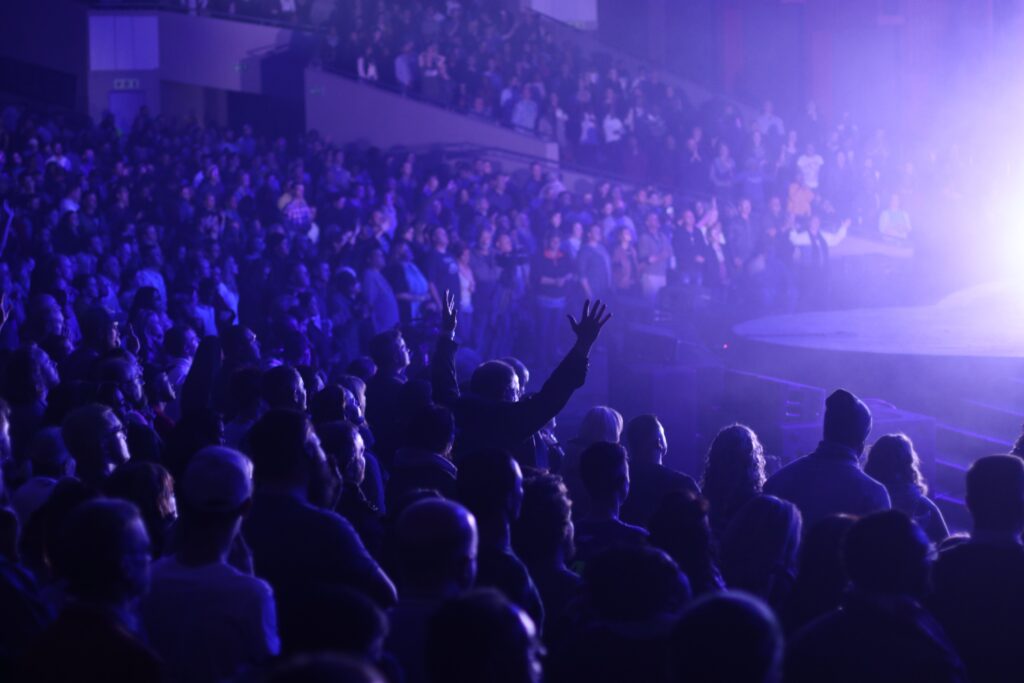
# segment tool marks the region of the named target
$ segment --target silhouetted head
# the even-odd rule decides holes
[[[358,429],[349,422],[339,420],[317,424],[316,431],[321,441],[322,448],[327,456],[333,460],[345,483],[358,486],[362,484],[365,477],[366,460],[365,455],[366,448],[364,440]]]
[[[580,472],[583,483],[594,502],[604,505],[614,503],[621,505],[629,495],[629,461],[625,448],[620,445],[606,442],[599,442],[589,446],[580,456]]]
[[[605,441],[613,443],[618,443],[622,434],[624,421],[622,415],[614,409],[607,406],[594,406],[586,412],[581,423],[578,436],[579,440],[586,446],[599,441]]]
[[[736,592],[729,591],[710,595],[697,600],[686,609],[672,633],[670,644],[672,681],[680,683],[776,683],[781,680],[783,653],[783,637],[781,629],[773,613],[763,602],[752,596]]]
[[[502,361],[491,360],[484,363],[477,367],[471,376],[470,388],[473,393],[482,398],[495,401],[517,402],[521,394],[518,376],[513,367]]]
[[[626,437],[630,458],[634,461],[660,464],[667,452],[667,442],[663,426],[654,414],[645,414],[633,418],[626,427]]]
[[[511,455],[499,449],[485,449],[468,455],[459,465],[457,477],[457,499],[467,507],[480,521],[502,519],[510,522],[518,518],[523,496],[523,479],[520,467]]]
[[[620,623],[645,621],[678,614],[692,596],[687,578],[672,559],[662,550],[647,546],[621,546],[605,550],[586,563],[583,576],[585,594],[591,606],[602,619]]]
[[[479,589],[448,601],[430,618],[425,645],[427,680],[431,683],[537,683],[541,680],[541,665],[539,659],[542,649],[537,638],[536,628],[529,616],[494,589]]]
[[[253,462],[257,482],[289,487],[298,487],[308,485],[326,465],[326,458],[311,424],[304,414],[296,411],[274,409],[263,415],[252,427],[247,437],[248,452]]]
[[[531,376],[528,367],[518,358],[511,356],[505,356],[499,360],[509,365],[516,373],[519,384],[519,392],[520,398],[525,394]]]
[[[1024,462],[1019,457],[1007,455],[994,455],[981,458],[973,463],[966,475],[966,504],[972,516],[975,531],[987,531],[1010,532],[1018,536],[1024,528]]]
[[[305,411],[307,406],[307,397],[303,381],[298,371],[290,366],[280,365],[268,370],[263,374],[261,390],[264,400],[270,408]]]
[[[890,434],[881,437],[871,446],[864,467],[865,473],[883,484],[893,495],[914,491],[926,494],[927,488],[920,470],[920,460],[909,437],[904,434]]]
[[[78,599],[114,606],[119,606],[144,594],[149,584],[150,545],[144,524],[136,507],[125,501],[110,499],[97,499],[81,504],[70,513],[58,533],[53,553],[57,573],[66,580],[68,593]]]
[[[133,461],[118,467],[105,482],[105,492],[108,496],[128,501],[137,507],[142,517],[151,540],[154,544],[163,542],[165,533],[177,516],[177,510],[174,487],[174,481],[169,472],[163,466],[151,462]]]
[[[674,491],[663,497],[647,524],[651,544],[663,550],[671,556],[689,578],[695,593],[716,588],[713,584],[717,583],[713,539],[708,517],[708,503],[706,499],[689,491]]]
[[[475,580],[478,537],[475,519],[471,512],[457,502],[440,499],[425,499],[414,503],[405,509],[398,518],[397,537],[402,579],[401,589],[422,597],[450,597],[470,588]]]
[[[49,355],[35,343],[11,353],[4,368],[3,395],[14,405],[27,405],[46,399],[51,390],[59,384],[58,368]]]
[[[114,315],[109,309],[103,306],[98,305],[90,308],[81,317],[80,324],[83,337],[83,343],[99,353],[105,352],[116,348],[120,342],[118,324]]]
[[[445,457],[449,457],[455,438],[455,422],[452,412],[444,406],[431,404],[419,408],[412,416],[407,426],[406,435],[406,443],[409,447],[434,453]]]
[[[74,410],[64,419],[61,429],[64,442],[75,461],[77,476],[90,485],[99,487],[115,468],[127,462],[130,458],[126,432],[121,422],[110,408],[99,404],[90,404]]]
[[[344,420],[347,418],[346,405],[356,401],[347,389],[337,384],[329,384],[320,391],[313,395],[309,402],[310,415],[313,422],[318,425],[322,423]]]
[[[890,510],[871,514],[858,520],[847,532],[843,546],[843,560],[846,572],[854,588],[867,593],[890,595],[902,595],[921,598],[926,592],[931,562],[931,548],[928,538],[918,526],[902,512]]]
[[[253,365],[259,363],[261,356],[261,350],[256,334],[246,326],[232,326],[223,331],[223,349],[226,360],[233,365]]]
[[[846,446],[860,453],[870,432],[872,424],[872,417],[867,405],[851,393],[842,389],[834,391],[827,399],[824,418],[824,440],[833,442]]]
[[[529,565],[536,563],[548,563],[554,558],[563,561],[570,559],[574,552],[574,528],[572,518],[572,505],[567,489],[560,476],[546,473],[540,473],[525,478],[523,485],[524,494],[520,515],[513,529],[513,545],[518,555]]]
[[[411,360],[409,351],[401,332],[397,330],[389,330],[378,334],[371,339],[369,345],[369,354],[373,361],[381,372],[389,373],[406,368]]]

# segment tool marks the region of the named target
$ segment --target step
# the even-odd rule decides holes
[[[962,498],[965,494],[965,481],[968,466],[957,460],[951,460],[946,454],[940,454],[935,459],[935,468],[933,476],[928,482],[930,489],[935,492]]]
[[[1012,440],[1016,438],[1016,434],[1005,437],[994,437],[989,435],[955,427],[948,424],[938,423],[936,427],[936,451],[947,456],[947,461],[958,463],[966,468],[974,461],[980,457],[988,455],[1008,452],[1012,444]]]
[[[1013,440],[1021,433],[1021,427],[1024,422],[1024,411],[1016,404],[1012,404],[1008,401],[986,401],[970,399],[961,400],[961,413],[956,421],[969,426],[980,433],[995,435],[999,438]]]

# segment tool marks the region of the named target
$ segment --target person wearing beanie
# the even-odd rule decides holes
[[[891,508],[890,498],[884,486],[864,473],[861,468],[860,458],[872,425],[871,413],[867,406],[850,392],[841,389],[832,393],[826,400],[822,440],[815,451],[788,464],[766,481],[763,492],[789,501],[798,506],[807,528],[826,516],[840,513],[862,515]]]

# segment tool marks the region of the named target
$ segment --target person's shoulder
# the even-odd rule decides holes
[[[801,456],[791,461],[783,466],[769,477],[765,483],[765,492],[770,493],[769,489],[774,487],[787,485],[795,476],[799,476],[807,467],[811,466],[808,456]]]

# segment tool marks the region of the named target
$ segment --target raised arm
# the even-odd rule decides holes
[[[454,340],[454,336],[457,325],[457,313],[454,294],[446,289],[444,296],[444,302],[441,308],[441,328],[435,351],[430,361],[430,370],[433,398],[437,403],[452,407],[460,396],[455,366],[455,354],[457,346]]]
[[[830,247],[834,247],[841,243],[846,238],[851,221],[846,218],[841,224],[836,233],[822,233],[828,246]]]

